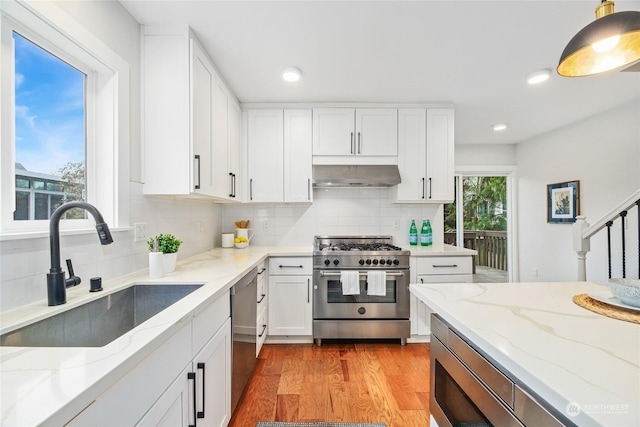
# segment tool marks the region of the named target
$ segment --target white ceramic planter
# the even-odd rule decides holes
[[[170,273],[174,271],[175,269],[177,258],[177,253],[171,253],[169,254],[163,254],[163,263],[164,269],[163,267],[164,274]]]

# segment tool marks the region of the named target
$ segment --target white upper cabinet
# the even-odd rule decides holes
[[[453,202],[454,197],[454,111],[450,108],[410,108],[398,110],[399,135],[398,148],[398,164],[402,183],[390,189],[390,197],[393,202],[420,202],[443,203]]]
[[[232,200],[234,179],[230,174],[231,155],[237,155],[240,145],[240,124],[238,118],[232,119],[233,107],[237,102],[216,71],[215,67],[195,37],[187,27],[178,29],[159,26],[144,27],[143,40],[143,100],[144,194],[165,195],[192,195]]]
[[[305,109],[303,110],[284,110],[284,202],[288,203],[297,202],[313,202],[312,179],[312,114],[311,110]]]
[[[397,109],[391,108],[313,108],[313,163],[318,164],[378,163],[395,163],[398,151],[397,126]]]
[[[312,202],[311,175],[311,110],[256,109],[247,111],[247,151],[248,155],[247,176],[247,202],[273,202],[277,203],[288,202]]]
[[[284,130],[283,125],[283,110],[278,108],[273,110],[248,110],[247,115],[247,134],[248,168],[247,178],[248,182],[248,202],[275,202],[284,200],[283,143]]]

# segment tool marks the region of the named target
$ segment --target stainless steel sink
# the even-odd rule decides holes
[[[77,307],[7,333],[0,336],[0,346],[43,347],[103,347],[197,289],[203,285],[172,285],[135,285],[117,292],[89,302]]]

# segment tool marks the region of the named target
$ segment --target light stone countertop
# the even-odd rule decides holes
[[[205,284],[203,286],[127,333],[103,347],[83,348],[50,348],[0,347],[0,425],[8,426],[64,425],[152,352],[202,310],[222,295],[251,269],[270,256],[312,256],[312,246],[250,246],[244,249],[226,249],[218,248],[178,261],[175,272],[167,274],[162,279],[149,279],[147,270],[103,282],[103,292],[89,293],[87,286],[67,289],[67,304],[49,308],[44,301],[5,313],[0,316],[0,333],[4,333],[117,291],[137,283],[176,283]],[[43,276],[43,287],[46,281]]]
[[[640,425],[640,325],[603,316],[577,306],[572,300],[573,295],[608,290],[606,286],[585,282],[553,283],[459,284],[411,284],[410,289],[415,295],[473,343],[479,349],[507,370],[516,382],[538,395],[570,420],[580,426],[632,427]],[[580,413],[570,416],[566,409],[571,402],[579,405]]]
[[[314,249],[310,246],[250,246],[244,249],[218,248],[177,261],[176,271],[158,279],[150,279],[146,270],[103,282],[104,291],[90,294],[87,286],[67,289],[67,304],[48,308],[46,300],[0,314],[0,334],[11,331],[138,283],[162,283],[205,284],[200,288],[104,347],[80,348],[48,348],[0,347],[0,424],[10,426],[33,426],[45,423],[59,425],[66,423],[152,352],[209,304],[219,297],[252,268],[270,256],[311,256]],[[413,256],[471,255],[476,252],[447,245],[439,245],[427,247],[413,247],[406,245],[403,249],[411,250]]]
[[[446,244],[435,244],[430,246],[412,245],[397,245],[403,249],[411,251],[411,256],[417,257],[440,256],[466,256],[477,255],[477,251]]]

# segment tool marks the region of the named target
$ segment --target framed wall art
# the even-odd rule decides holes
[[[579,181],[572,181],[547,185],[547,223],[571,223],[575,222],[577,216],[580,212]]]

